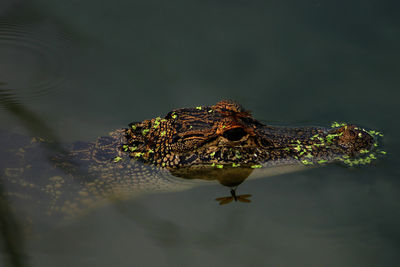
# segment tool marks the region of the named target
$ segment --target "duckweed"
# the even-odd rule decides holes
[[[133,156],[137,157],[141,157],[145,154],[142,152],[137,152],[133,154],[135,155]]]
[[[378,136],[383,137],[383,133],[382,133],[378,131],[370,130],[371,131],[367,131],[367,133],[373,136]]]
[[[237,159],[241,159],[242,157],[239,151],[236,150],[235,152],[235,156]]]
[[[116,163],[122,160],[122,158],[118,156],[114,158],[113,162]]]
[[[159,127],[160,123],[160,120],[156,120],[159,119],[159,118],[158,116],[154,122],[153,128],[155,128],[155,129]]]
[[[257,168],[262,168],[262,165],[256,164],[258,165],[253,165],[250,167],[254,169]]]
[[[342,127],[343,126],[348,126],[346,125],[348,124],[344,123],[333,122],[331,125],[332,128]]]

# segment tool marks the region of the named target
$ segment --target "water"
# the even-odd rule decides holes
[[[120,203],[107,205],[75,221],[63,225],[41,238],[26,239],[23,248],[27,266],[178,266],[182,265],[259,266],[397,266],[399,261],[400,235],[398,227],[400,221],[399,162],[398,122],[400,21],[397,12],[400,5],[395,1],[344,2],[305,1],[292,3],[257,1],[168,1],[119,1],[110,3],[38,0],[32,1],[9,1],[0,3],[0,111],[1,128],[27,135],[46,134],[64,142],[80,140],[88,141],[131,122],[164,115],[173,108],[213,104],[222,99],[235,99],[252,111],[255,117],[267,123],[289,125],[328,125],[333,121],[344,121],[383,131],[387,157],[369,166],[354,169],[332,166],[246,182],[240,186],[240,193],[253,195],[251,204],[235,203],[220,207],[214,199],[229,194],[228,189],[216,184],[180,192],[148,195]]]

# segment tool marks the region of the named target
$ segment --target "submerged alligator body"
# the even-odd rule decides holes
[[[1,181],[5,192],[3,196],[17,202],[28,202],[28,210],[30,205],[39,204],[47,214],[72,215],[89,206],[93,206],[106,199],[118,199],[149,191],[173,191],[192,187],[194,179],[217,180],[222,184],[234,188],[254,172],[263,177],[271,169],[288,168],[297,169],[306,166],[316,166],[338,161],[350,165],[369,162],[376,157],[370,151],[377,145],[372,133],[353,125],[335,125],[329,128],[317,127],[278,127],[262,124],[238,104],[230,101],[222,101],[213,106],[177,109],[170,112],[165,116],[130,124],[129,128],[116,130],[108,136],[98,138],[95,143],[77,142],[61,151],[46,150],[46,142],[34,139],[18,148],[6,148],[3,155]],[[42,154],[42,159],[38,161],[37,156]],[[233,194],[234,200],[238,198]]]

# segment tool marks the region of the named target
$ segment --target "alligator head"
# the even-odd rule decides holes
[[[176,173],[186,169],[197,170],[206,168],[217,170],[229,167],[234,168],[240,166],[242,171],[268,166],[288,164],[318,165],[334,161],[341,161],[351,165],[356,162],[367,163],[372,159],[368,156],[375,143],[375,138],[365,130],[353,125],[341,125],[337,124],[330,128],[314,127],[301,127],[297,128],[272,126],[264,124],[252,117],[251,113],[242,108],[239,104],[229,101],[222,101],[213,106],[177,109],[170,112],[163,118],[157,118],[133,124],[126,131],[127,142],[121,146],[122,151],[129,153],[131,157],[147,163],[166,168]],[[226,174],[232,178],[232,173]]]

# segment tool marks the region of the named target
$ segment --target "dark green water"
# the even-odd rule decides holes
[[[42,133],[56,137],[62,142],[81,140],[88,141],[131,122],[163,115],[173,108],[213,104],[222,99],[234,99],[253,112],[254,116],[266,123],[285,125],[328,125],[333,121],[344,121],[383,131],[387,157],[369,166],[354,169],[332,166],[246,182],[240,188],[240,192],[253,195],[251,204],[236,203],[219,207],[213,198],[227,195],[227,189],[217,184],[181,192],[150,195],[101,208],[74,222],[59,227],[43,238],[25,240],[23,266],[349,266],[398,266],[400,259],[400,197],[399,166],[400,28],[399,5],[397,1],[167,1],[55,1],[45,0],[23,1],[3,0],[0,4],[0,129],[27,135]],[[2,265],[9,260],[3,241]],[[20,266],[14,256],[14,266]]]

